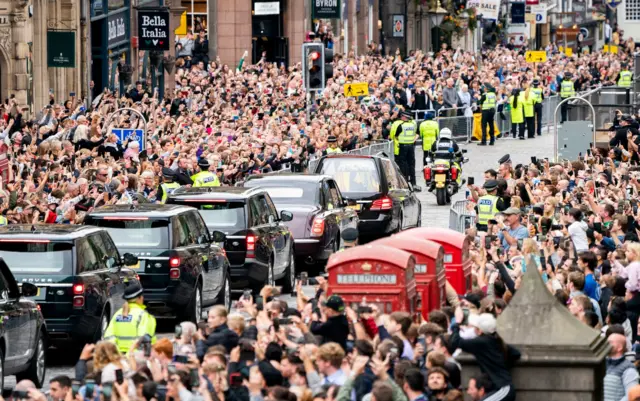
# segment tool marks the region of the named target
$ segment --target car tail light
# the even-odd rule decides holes
[[[452,181],[456,181],[458,177],[458,169],[454,166],[453,166],[450,171]]]
[[[169,275],[170,279],[175,280],[179,279],[180,277],[180,269],[178,268],[171,268],[169,271]]]
[[[256,236],[252,234],[248,234],[246,237],[246,257],[249,258],[255,258],[255,254]]]
[[[85,288],[83,284],[74,284],[72,288],[73,293],[74,295],[72,303],[74,308],[80,308],[84,307],[85,301],[85,295],[84,297]]]
[[[379,199],[378,199],[373,202],[371,207],[370,210],[388,210],[392,209],[393,203],[391,198],[387,196],[385,196]]]
[[[318,237],[323,235],[325,226],[325,223],[324,219],[320,218],[315,218],[311,229],[311,234],[312,236],[316,236]]]
[[[425,181],[431,181],[431,168],[429,167],[425,167],[423,172]]]
[[[178,268],[180,265],[181,261],[179,257],[171,257],[169,260],[169,264],[171,268]]]

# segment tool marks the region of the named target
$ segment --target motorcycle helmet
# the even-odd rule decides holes
[[[440,138],[442,139],[446,139],[451,140],[452,138],[452,133],[450,129],[448,128],[443,128],[440,132]]]

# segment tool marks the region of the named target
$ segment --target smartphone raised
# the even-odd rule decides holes
[[[101,391],[104,399],[104,401],[109,401],[111,400],[112,392],[112,383],[103,383],[101,387]]]
[[[180,325],[176,325],[175,328],[175,337],[176,339],[180,339],[182,334],[182,326]]]
[[[473,185],[475,184],[475,180],[473,176],[469,177],[468,178],[468,183],[469,185]]]
[[[200,386],[200,377],[198,369],[191,369],[190,372],[190,381],[192,388],[196,389],[197,388]]]
[[[116,382],[121,385],[124,383],[124,377],[122,369],[116,369],[115,372],[116,378]]]
[[[85,381],[85,399],[92,399],[94,398],[95,380],[89,379]]]
[[[493,237],[488,235],[486,236],[485,237],[485,247],[486,249],[490,249],[492,244]]]
[[[173,360],[173,362],[185,364],[189,363],[189,359],[188,356],[184,355],[174,355]]]
[[[519,238],[521,239],[517,239],[517,249],[521,251],[523,246],[523,239]]]

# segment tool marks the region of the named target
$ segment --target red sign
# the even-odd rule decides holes
[[[526,5],[537,5],[539,4],[539,0],[526,0]]]

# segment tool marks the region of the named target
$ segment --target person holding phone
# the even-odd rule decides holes
[[[505,252],[508,252],[511,246],[517,246],[518,239],[524,239],[529,237],[529,232],[527,228],[521,224],[521,211],[517,208],[510,207],[503,212],[504,220],[498,220],[498,227],[499,231],[498,236]]]

